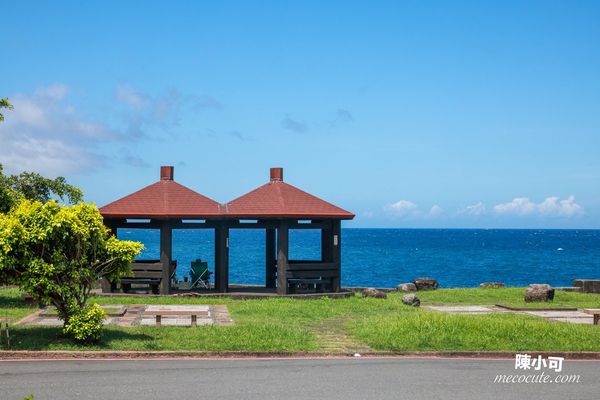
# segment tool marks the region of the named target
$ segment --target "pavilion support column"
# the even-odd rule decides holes
[[[107,279],[103,277],[101,280],[101,284],[102,292],[105,293],[110,293],[115,291],[116,289],[116,282],[111,282]],[[115,237],[117,237],[117,225],[115,222],[105,219],[104,222],[106,226]]]
[[[172,251],[172,229],[170,221],[165,221],[161,224],[160,233],[160,260],[163,266],[162,271],[162,278],[160,288],[160,294],[170,294],[170,277],[171,273]]]
[[[268,228],[265,230],[266,234],[266,252],[265,256],[266,270],[266,288],[276,288],[277,257],[276,248],[276,230],[273,228]]]
[[[219,223],[215,229],[215,288],[217,292],[225,293],[229,291],[229,227],[224,223]]]
[[[333,245],[332,226],[331,221],[325,221],[322,229],[321,230],[321,262],[333,262]]]
[[[277,295],[284,295],[288,293],[287,275],[289,244],[289,226],[287,221],[283,220],[282,219],[277,230]]]
[[[339,292],[341,287],[341,220],[333,220],[332,223],[332,244],[333,250],[332,252],[333,256],[332,261],[336,267],[337,274],[332,280],[332,290],[335,292]]]

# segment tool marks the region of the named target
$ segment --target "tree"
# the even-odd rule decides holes
[[[0,212],[7,212],[22,198],[42,202],[47,202],[54,196],[70,204],[75,204],[82,201],[83,195],[82,191],[78,188],[67,183],[64,177],[58,177],[54,179],[45,178],[39,174],[32,172],[23,172],[18,175],[12,175],[8,176],[4,175],[2,164],[0,164]]]
[[[13,106],[12,105],[9,101],[8,98],[2,98],[4,99],[0,99],[0,110],[3,108],[10,110],[13,110]],[[4,116],[1,112],[0,115],[0,121],[4,121]]]
[[[71,317],[89,313],[90,309],[85,306],[94,282],[101,278],[115,279],[129,271],[130,264],[143,247],[141,243],[118,240],[103,223],[102,216],[94,205],[83,203],[70,206],[63,206],[52,200],[46,203],[23,199],[6,214],[0,214],[0,284],[14,284],[26,291],[37,301],[44,304],[52,304],[56,307],[59,318],[64,321],[65,332],[69,332],[68,328]]]

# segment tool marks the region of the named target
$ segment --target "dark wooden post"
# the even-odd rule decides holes
[[[341,282],[341,220],[333,220],[332,223],[332,236],[333,256],[332,260],[336,267],[337,276],[332,279],[332,289],[335,293],[340,291]]]
[[[228,262],[229,260],[229,227],[224,223],[219,223],[215,229],[215,288],[217,292],[221,292],[223,293],[228,292],[229,276],[228,278],[229,268]]]
[[[160,294],[170,294],[170,276],[171,272],[172,250],[172,229],[170,221],[167,220],[161,224],[160,233],[160,260],[162,264],[162,277],[160,289]]]
[[[277,294],[283,295],[288,293],[287,274],[289,243],[289,229],[288,222],[282,219],[277,230]]]
[[[324,221],[323,226],[321,230],[321,262],[333,262],[333,243],[332,228],[331,221]]]
[[[271,228],[268,228],[265,230],[266,234],[266,251],[265,255],[266,271],[266,288],[276,288],[276,271],[277,259],[275,237],[275,229]]]

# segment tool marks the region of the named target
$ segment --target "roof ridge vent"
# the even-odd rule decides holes
[[[273,182],[279,182],[283,181],[283,168],[277,167],[272,167],[274,168],[270,168],[270,181]]]
[[[174,166],[161,166],[160,169],[160,180],[166,180],[173,181],[174,179]]]

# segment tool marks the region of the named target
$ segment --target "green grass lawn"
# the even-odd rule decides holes
[[[387,351],[450,350],[559,351],[600,351],[600,327],[551,322],[536,317],[510,314],[492,315],[449,315],[402,305],[400,293],[390,293],[387,299],[363,298],[359,295],[351,298],[303,300],[276,298],[248,300],[233,300],[224,298],[172,297],[94,297],[92,301],[101,304],[226,304],[235,323],[231,326],[203,326],[196,328],[165,327],[157,328],[148,326],[127,328],[106,326],[101,342],[93,347],[81,347],[64,338],[60,328],[11,326],[11,349],[59,350],[182,350],[287,352],[324,350],[324,332],[340,336],[333,338],[346,345],[369,346],[374,350]],[[522,297],[524,289],[507,288],[503,289],[445,289],[429,292],[418,292],[423,304],[503,304],[523,307]],[[17,289],[0,289],[0,318],[18,319],[36,310],[25,306]],[[549,306],[600,308],[600,296],[561,292],[557,292],[555,302]]]

